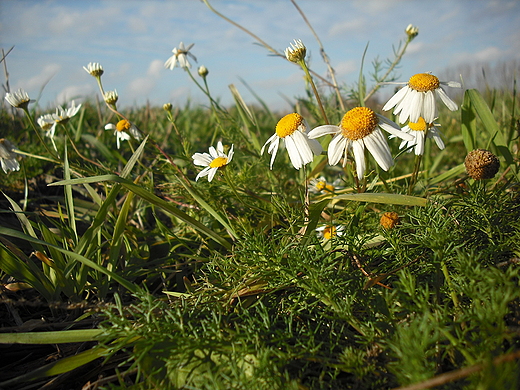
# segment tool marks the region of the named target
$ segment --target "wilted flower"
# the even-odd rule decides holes
[[[409,24],[405,30],[405,32],[409,37],[411,39],[415,38],[418,35],[419,31],[418,27],[414,26],[411,24]]]
[[[6,174],[10,171],[17,171],[21,168],[16,158],[17,154],[12,150],[16,149],[15,145],[6,139],[2,138],[0,141],[0,164],[3,170]]]
[[[118,99],[118,94],[116,90],[112,91],[108,91],[104,93],[104,99],[106,103],[110,105],[114,105],[117,103]]]
[[[29,95],[22,89],[20,89],[16,92],[11,93],[7,92],[5,98],[10,105],[16,108],[25,109],[27,109],[28,105],[30,101]]]
[[[105,130],[114,130],[114,134],[116,137],[117,148],[120,149],[120,141],[130,140],[130,133],[135,138],[139,140],[141,138],[141,134],[137,127],[125,119],[121,119],[116,125],[110,123],[105,126]]]
[[[219,169],[223,169],[225,166],[231,162],[234,152],[232,144],[228,154],[224,153],[223,145],[221,141],[218,141],[216,150],[212,145],[209,149],[209,153],[196,153],[192,156],[194,165],[202,166],[206,167],[196,176],[196,182],[200,177],[208,176],[208,182],[212,181],[216,173]]]
[[[434,139],[438,147],[442,150],[445,146],[442,140],[440,130],[438,130],[438,124],[432,123],[427,124],[421,116],[417,122],[410,122],[401,130],[404,132],[411,135],[414,139],[410,141],[403,140],[399,148],[410,148],[414,147],[415,155],[424,155],[424,146],[426,137]]]
[[[292,113],[283,117],[277,124],[275,134],[268,139],[261,149],[261,154],[263,154],[265,148],[269,143],[268,153],[272,155],[270,163],[271,170],[278,150],[280,139],[283,139],[290,158],[291,162],[296,169],[299,169],[313,160],[313,154],[317,155],[321,154],[322,148],[318,141],[308,139],[307,132],[308,128],[302,116],[296,113]]]
[[[286,48],[284,52],[286,57],[289,61],[297,63],[305,59],[306,53],[306,48],[302,41],[300,40],[294,40],[294,45],[290,42],[290,47]]]
[[[103,68],[102,67],[99,63],[92,63],[92,62],[88,64],[87,67],[83,67],[90,75],[97,78],[101,76],[104,72]]]
[[[400,218],[398,214],[395,212],[386,212],[381,216],[380,220],[380,224],[383,228],[387,230],[392,229],[397,226],[400,222]]]
[[[81,107],[81,103],[77,106],[75,106],[75,104],[74,99],[69,107],[70,108],[65,109],[61,107],[62,106],[56,108],[56,113],[52,115],[53,119],[57,122],[55,123],[66,124],[70,119],[70,118],[77,114]]]
[[[187,56],[189,56],[196,61],[196,57],[192,55],[189,51],[193,46],[193,43],[189,45],[186,49],[183,43],[184,42],[180,42],[179,47],[172,50],[173,54],[165,63],[165,67],[171,70],[175,67],[178,61],[180,67],[184,69],[192,67],[188,60]]]
[[[472,178],[476,180],[489,179],[493,178],[496,174],[500,167],[500,163],[498,158],[494,154],[487,150],[483,149],[477,149],[470,152],[466,157],[464,162],[467,174]]]
[[[317,138],[327,134],[334,134],[334,137],[329,144],[328,151],[329,165],[336,165],[343,157],[343,166],[345,166],[347,161],[347,151],[353,152],[356,163],[357,177],[362,178],[366,170],[365,153],[365,147],[367,148],[381,168],[386,171],[392,166],[394,162],[386,139],[381,131],[383,129],[393,135],[405,140],[412,140],[413,137],[401,131],[397,124],[378,114],[369,108],[365,107],[355,107],[347,112],[344,116],[339,126],[329,125],[320,126],[310,131],[308,135],[311,139]]]
[[[462,84],[452,81],[446,82],[442,82],[435,76],[430,73],[420,73],[411,77],[408,82],[397,82],[399,83],[389,82],[383,84],[408,84],[402,88],[384,105],[383,110],[386,111],[395,107],[393,112],[395,115],[399,114],[399,120],[401,124],[409,120],[416,123],[422,116],[427,123],[432,123],[437,116],[437,109],[435,101],[436,94],[452,112],[458,109],[458,105],[448,97],[441,85],[460,88]]]

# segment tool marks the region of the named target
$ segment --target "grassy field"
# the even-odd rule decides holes
[[[365,151],[366,169],[359,176],[359,159],[350,151],[344,164],[328,165],[326,151],[331,149],[330,136],[318,138],[324,151],[297,169],[282,146],[270,170],[271,150],[260,151],[288,112],[271,112],[263,102],[247,106],[235,91],[236,105],[222,108],[208,90],[212,77],[183,68],[209,96],[206,106],[119,108],[107,97],[84,102],[74,115],[50,118],[48,124],[56,125],[54,138],[48,137],[37,119],[47,113],[36,105],[18,101],[18,109],[7,105],[0,113],[0,136],[14,145],[10,154],[0,154],[4,161],[19,162],[20,168],[2,176],[0,207],[1,348],[2,358],[1,388],[90,389],[427,389],[517,389],[519,385],[520,332],[520,232],[518,96],[516,90],[446,90],[459,106],[452,112],[439,99],[437,120],[445,146],[442,150],[428,137],[419,157],[412,147],[400,149],[401,139],[388,140],[395,164],[385,170]],[[328,123],[336,126],[353,107],[365,106],[391,120],[399,120],[362,82],[353,88],[329,86],[306,69],[305,56],[296,59],[302,48],[295,43],[286,55],[313,79],[306,96],[294,99],[294,112],[303,115],[310,130]],[[485,148],[501,165],[482,179],[464,164],[467,153]],[[210,147],[217,148],[207,164],[214,176],[198,176],[204,166],[194,165],[194,153],[207,153]],[[100,81],[99,67],[86,70]],[[391,78],[375,79],[374,86]],[[415,37],[408,29],[408,42]]]

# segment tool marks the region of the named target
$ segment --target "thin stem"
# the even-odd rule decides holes
[[[304,59],[303,59],[297,63],[301,66],[305,73],[310,83],[317,101],[317,103],[320,109],[322,116],[324,120],[327,125],[330,124],[325,111],[318,92],[308,68],[306,63]]]
[[[60,160],[59,156],[51,150],[48,146],[44,141],[40,133],[36,127],[34,122],[27,108],[23,108],[23,110],[28,118],[31,125],[31,126],[35,132],[39,140],[44,146],[48,153],[54,158],[58,160]]]
[[[422,155],[416,155],[415,158],[414,170],[413,170],[408,190],[408,195],[411,195],[416,184],[422,158]]]

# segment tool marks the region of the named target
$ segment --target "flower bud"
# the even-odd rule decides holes
[[[409,37],[411,39],[415,38],[418,35],[419,31],[418,27],[414,26],[411,24],[409,24],[405,30],[406,33]]]
[[[291,42],[290,47],[286,48],[284,52],[286,57],[289,61],[297,63],[305,59],[306,53],[306,48],[302,41],[300,40],[294,40],[294,46]]]
[[[209,72],[207,68],[203,65],[198,68],[198,73],[201,77],[205,78],[208,74]]]

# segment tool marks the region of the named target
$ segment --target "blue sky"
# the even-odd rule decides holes
[[[249,103],[255,100],[239,80],[244,79],[269,106],[281,109],[290,109],[286,99],[304,95],[302,71],[295,65],[270,55],[249,36],[213,13],[200,0],[114,0],[70,1],[0,0],[0,46],[5,50],[16,46],[6,59],[11,91],[24,88],[35,99],[43,88],[40,103],[44,109],[97,93],[96,81],[82,69],[90,62],[100,62],[104,68],[103,82],[106,90],[116,89],[120,96],[119,106],[142,105],[148,101],[155,106],[168,102],[183,107],[189,98],[194,103],[208,103],[182,69],[166,70],[163,64],[180,41],[195,44],[192,50],[198,61],[192,70],[203,64],[209,69],[208,81],[213,94],[225,104],[233,101],[227,85],[234,83]],[[372,60],[377,57],[384,59],[391,55],[393,46],[405,38],[404,28],[411,23],[419,27],[419,36],[412,42],[399,70],[402,81],[417,73],[430,71],[440,77],[467,72],[470,66],[503,62],[520,62],[520,2],[501,0],[374,0],[352,1],[328,0],[299,0],[298,4],[320,37],[341,84],[350,85],[357,79],[363,52],[368,42],[365,70],[370,72]],[[295,39],[302,39],[310,54],[311,68],[323,76],[327,69],[321,60],[316,41],[291,2],[287,0],[212,0],[211,4],[220,12],[253,32],[281,53]],[[2,85],[7,81],[2,74]]]

